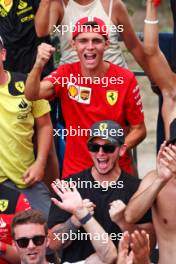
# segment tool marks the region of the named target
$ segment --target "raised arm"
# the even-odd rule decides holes
[[[38,37],[42,37],[47,35],[55,28],[52,26],[56,25],[61,22],[63,15],[63,10],[62,1],[54,0],[41,0],[40,3],[39,7],[35,16],[35,27]]]
[[[149,67],[149,68],[151,75],[153,81],[158,85],[162,92],[163,92],[166,88],[167,92],[171,91],[171,94],[174,87],[176,78],[174,74],[171,70],[167,61],[165,57],[161,51],[159,47],[158,38],[158,25],[157,8],[154,4],[152,0],[147,0],[146,15],[146,17],[144,21],[144,50]]]
[[[53,85],[51,82],[47,81],[40,81],[41,75],[42,72],[45,65],[48,61],[52,55],[55,49],[50,45],[45,43],[42,43],[42,44],[38,46],[38,50],[36,60],[34,65],[32,69],[27,78],[25,86],[25,90],[24,92],[27,99],[32,101],[40,99],[46,99],[54,96],[54,92]]]
[[[176,147],[171,145],[168,147],[166,147],[165,143],[161,146],[157,159],[157,170],[149,173],[145,176],[140,185],[138,190],[130,200],[125,211],[125,218],[128,223],[134,223],[138,221],[146,212],[153,204],[157,196],[160,191],[175,174],[176,164]]]
[[[112,17],[112,19],[116,26],[117,25],[123,25],[123,32],[121,32],[121,35],[125,44],[127,48],[131,53],[137,62],[143,69],[146,73],[146,74],[150,75],[148,70],[148,66],[146,61],[145,56],[143,45],[142,43],[136,35],[135,31],[132,24],[126,7],[124,3],[120,0],[113,1],[114,3],[113,9],[114,11]]]
[[[92,244],[100,260],[107,264],[114,263],[117,257],[116,249],[113,243],[110,239],[108,235],[102,227],[95,219],[90,213],[88,209],[84,206],[83,201],[80,195],[75,186],[71,186],[67,183],[63,181],[57,181],[59,185],[53,185],[53,188],[60,198],[61,198],[62,202],[60,202],[54,198],[52,199],[55,204],[62,209],[70,213],[75,216],[89,235]],[[97,241],[96,237],[98,233],[99,234],[99,238]],[[105,239],[102,237],[106,237]]]

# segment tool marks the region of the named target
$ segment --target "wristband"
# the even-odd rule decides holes
[[[156,6],[160,5],[161,1],[162,0],[153,0],[153,4]]]
[[[0,242],[0,256],[6,255],[5,254],[7,250],[7,244],[3,242]]]
[[[86,216],[81,219],[79,219],[79,222],[83,225],[87,223],[92,217],[92,216],[89,212]]]
[[[144,22],[146,24],[158,24],[159,22],[159,20],[149,20],[145,19]]]

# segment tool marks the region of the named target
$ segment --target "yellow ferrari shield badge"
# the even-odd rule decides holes
[[[15,82],[15,87],[18,91],[22,93],[24,91],[25,87],[24,82],[22,81],[18,81],[20,82]]]
[[[118,92],[116,91],[110,90],[106,92],[106,98],[108,102],[111,106],[115,105],[116,101],[117,103],[118,96]]]
[[[1,199],[3,200],[0,200],[0,212],[4,212],[8,207],[9,201],[5,199]]]
[[[11,10],[13,3],[13,1],[11,0],[0,0],[0,6],[2,6],[5,10],[7,13]]]
[[[99,127],[100,131],[102,131],[108,128],[106,127],[109,126],[105,123],[100,123]]]

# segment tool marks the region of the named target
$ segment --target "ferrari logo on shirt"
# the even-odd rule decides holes
[[[9,201],[5,199],[1,199],[0,202],[0,212],[4,212],[8,207]]]
[[[0,4],[4,9],[7,13],[8,12],[11,10],[13,4],[13,0],[0,0]]]
[[[110,90],[106,92],[106,98],[108,102],[111,106],[115,105],[116,101],[117,103],[118,96],[118,92],[116,91]]]
[[[25,88],[24,82],[22,81],[18,81],[20,82],[15,82],[15,87],[19,92],[23,93]]]

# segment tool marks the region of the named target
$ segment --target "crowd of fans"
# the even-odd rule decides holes
[[[146,16],[144,22],[144,43],[137,38],[124,3],[120,0],[43,0],[39,1],[29,0],[2,0],[0,4],[0,133],[1,142],[0,151],[0,264],[45,264],[49,263],[108,264],[151,264],[150,256],[156,245],[159,249],[159,259],[154,263],[165,264],[174,264],[175,258],[176,228],[175,223],[176,141],[176,75],[174,71],[175,48],[173,48],[172,70],[159,47],[158,38],[158,22],[157,9],[160,4],[160,0],[146,0]],[[163,118],[165,139],[161,146],[157,155],[156,170],[150,172],[141,180],[137,177],[137,169],[131,151],[146,138],[146,132],[140,87],[133,73],[129,71],[119,44],[119,36],[150,80],[157,85],[163,101],[161,114]],[[53,127],[55,123],[56,107],[50,102],[59,100],[65,126],[64,130],[66,141],[63,170],[59,171],[62,167],[57,158],[53,135]],[[54,32],[59,36],[61,57],[60,66],[54,70],[53,55],[56,49],[51,44],[49,35]],[[175,12],[176,0],[171,0],[174,23],[173,47],[175,43]],[[63,131],[57,130],[57,136],[62,137]]]

